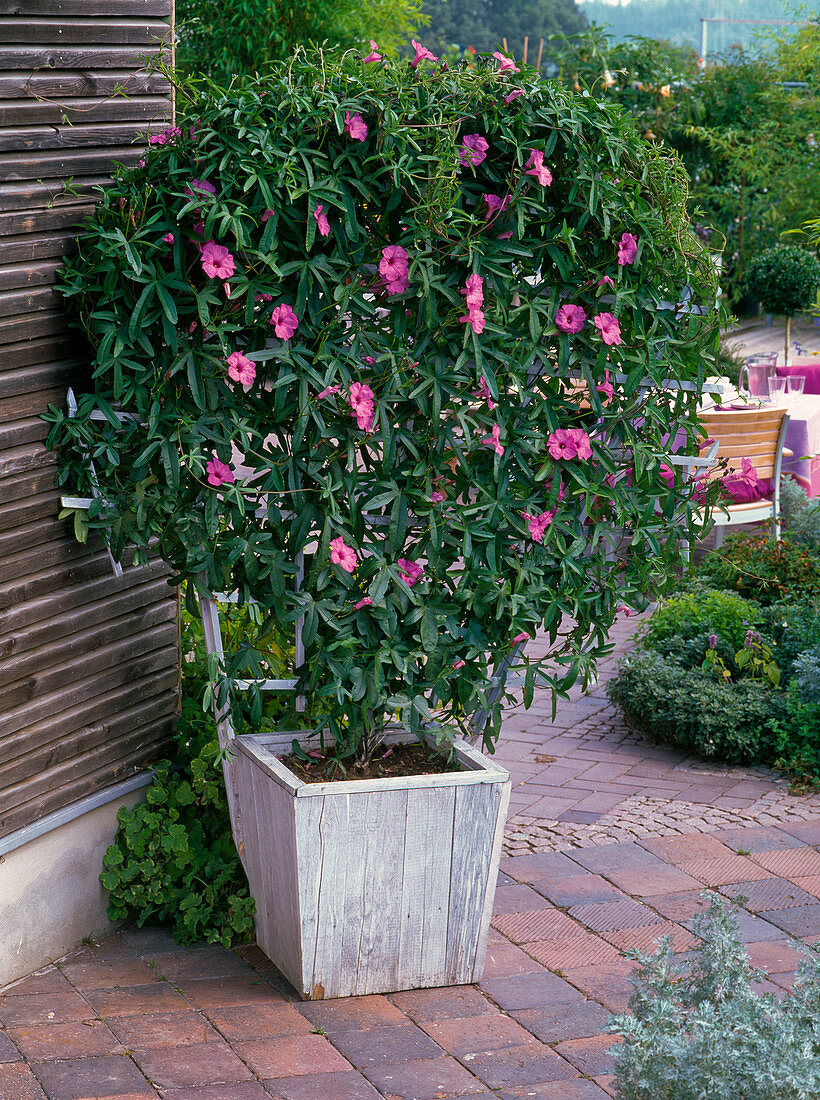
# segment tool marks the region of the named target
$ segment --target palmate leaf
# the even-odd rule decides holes
[[[178,576],[255,599],[270,622],[288,632],[304,613],[302,682],[317,691],[329,728],[346,731],[348,749],[367,725],[383,721],[398,697],[417,724],[435,699],[437,718],[454,724],[480,706],[490,677],[517,636],[547,624],[554,634],[548,655],[529,664],[527,699],[537,682],[560,692],[589,665],[583,642],[602,638],[620,603],[638,606],[668,585],[681,558],[673,520],[687,507],[687,489],[662,477],[662,455],[680,428],[694,438],[697,391],[665,407],[644,394],[643,379],[703,379],[702,358],[715,341],[714,268],[686,227],[685,188],[678,166],[638,138],[621,115],[526,72],[514,78],[523,95],[501,108],[511,81],[491,64],[449,72],[429,63],[363,67],[358,56],[299,53],[292,62],[227,90],[195,81],[179,89],[178,134],[149,150],[144,167],[121,172],[96,212],[63,276],[94,352],[94,382],[75,419],[55,417],[49,443],[60,448],[61,477],[71,484],[86,478],[86,448],[93,443],[99,490],[112,507],[87,522],[143,547],[152,542]],[[409,286],[393,294],[380,269],[386,248],[396,245],[407,255]],[[550,447],[559,428],[590,438],[593,458],[556,457]],[[484,327],[476,332],[465,301],[469,276],[481,276]],[[139,418],[119,432],[90,413],[119,403]],[[617,315],[622,342],[604,346],[592,318],[605,311]],[[459,164],[465,136],[483,134],[489,149],[479,165]],[[555,316],[564,303],[582,308],[586,319],[577,334],[560,332]],[[525,172],[534,148],[547,156],[553,181],[546,187]],[[211,239],[232,260],[220,274],[208,274],[203,250]],[[231,379],[228,360],[238,352],[256,365],[253,382]],[[639,258],[631,265],[618,264],[618,241],[625,231],[639,240]],[[361,115],[368,131],[361,142],[344,131],[345,112]],[[684,321],[663,303],[688,299],[700,310]],[[313,230],[317,200],[324,206],[332,232],[325,238]],[[608,372],[621,380],[606,405],[595,390]],[[486,219],[486,195],[510,196],[507,208]],[[533,538],[526,517],[552,514],[539,542]],[[372,395],[373,423],[354,396],[361,385]],[[556,628],[569,608],[578,625],[571,635]],[[165,226],[174,226],[174,247],[159,247]],[[489,730],[498,731],[500,701],[491,707]],[[667,346],[662,365],[649,345]]]

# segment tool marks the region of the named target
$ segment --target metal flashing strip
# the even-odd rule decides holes
[[[35,839],[94,810],[119,799],[150,784],[154,777],[154,770],[150,769],[81,799],[47,815],[38,821],[23,827],[0,839],[0,856],[7,854]]]

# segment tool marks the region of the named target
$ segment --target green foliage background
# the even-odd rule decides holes
[[[537,53],[539,38],[551,35],[570,35],[582,31],[587,25],[586,20],[574,0],[424,0],[424,12],[429,18],[429,24],[425,32],[425,44],[435,45],[435,52],[443,52],[455,45],[462,50],[470,46],[480,53],[490,53],[501,48],[502,39],[506,38],[510,50],[520,59],[525,35],[529,37],[529,61],[533,62]]]
[[[422,9],[422,0],[285,0],[176,0],[177,64],[182,72],[203,73],[220,83],[229,83],[234,76],[244,77],[263,70],[269,63],[289,57],[297,47],[311,43],[369,50],[369,38],[378,39],[380,51],[390,56],[408,47],[411,37],[418,37],[428,18]]]

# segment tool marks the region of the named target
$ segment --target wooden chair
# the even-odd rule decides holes
[[[742,459],[748,459],[754,465],[759,478],[772,480],[773,490],[772,497],[746,503],[720,505],[716,512],[715,547],[721,544],[725,527],[768,520],[774,520],[775,538],[780,539],[780,479],[782,457],[792,455],[784,446],[789,417],[786,408],[764,407],[745,410],[710,410],[701,414],[700,419],[708,440],[717,441],[717,459],[726,458],[730,470],[740,476]],[[727,476],[722,468],[707,472],[707,477]],[[705,441],[701,446],[701,452],[708,447]]]

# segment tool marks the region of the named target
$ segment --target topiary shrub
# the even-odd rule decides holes
[[[745,764],[770,762],[773,758],[773,724],[784,709],[783,695],[761,680],[748,678],[733,682],[717,678],[707,669],[686,667],[676,659],[639,651],[623,660],[618,675],[607,683],[607,696],[622,707],[628,720],[655,740],[671,744],[704,757]]]
[[[812,253],[803,248],[789,245],[778,245],[761,252],[753,257],[746,270],[745,279],[747,292],[760,301],[765,311],[786,316],[785,339],[785,364],[789,362],[790,336],[790,321],[795,314],[811,308],[820,287],[820,263]]]
[[[736,917],[721,899],[714,897],[708,911],[694,918],[693,929],[701,941],[691,961],[682,965],[668,942],[651,956],[629,953],[641,962],[632,979],[635,988],[629,1000],[630,1014],[611,1017],[609,1029],[623,1036],[623,1042],[614,1048],[616,1100],[812,1100],[820,1094],[820,955],[807,948],[791,990],[782,995],[757,991],[766,974],[753,968],[743,947]]]
[[[677,160],[643,142],[619,112],[490,58],[466,71],[437,66],[420,46],[411,62],[383,65],[355,55],[297,54],[259,78],[225,90],[202,81],[178,87],[176,126],[156,136],[141,168],[121,172],[105,193],[62,278],[69,305],[90,340],[94,380],[73,418],[53,409],[49,445],[60,448],[60,482],[82,493],[100,492],[87,517],[119,558],[127,545],[155,551],[200,590],[238,591],[284,632],[303,616],[305,659],[296,674],[342,753],[366,758],[396,715],[419,733],[434,713],[448,737],[471,713],[488,708],[487,747],[498,732],[502,699],[489,696],[491,677],[521,641],[544,628],[551,644],[542,660],[525,660],[527,704],[537,680],[560,692],[588,671],[622,602],[637,607],[672,583],[684,540],[702,534],[690,488],[661,470],[669,439],[682,430],[694,450],[699,382],[715,349],[715,269],[687,225],[685,176]],[[695,380],[694,393],[669,395],[661,383],[668,377]],[[112,406],[133,417],[121,427]]]

